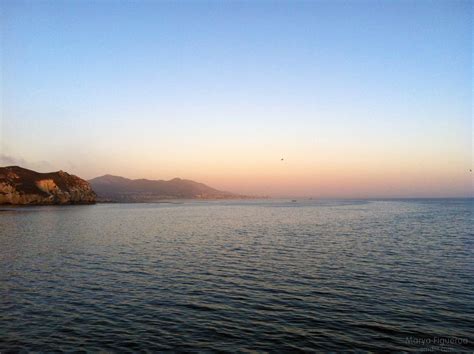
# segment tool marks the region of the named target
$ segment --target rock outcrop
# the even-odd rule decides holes
[[[41,205],[64,204],[90,204],[95,203],[96,195],[88,182],[78,177],[62,171],[47,173],[41,173],[15,166],[0,167],[0,204],[25,205]]]

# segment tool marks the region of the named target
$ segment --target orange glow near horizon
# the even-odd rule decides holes
[[[133,179],[143,178],[168,180],[176,177],[198,181],[215,188],[241,194],[277,197],[293,196],[331,198],[404,197],[463,197],[472,196],[472,173],[470,173],[471,157],[468,139],[453,141],[445,140],[444,144],[436,147],[429,141],[418,140],[418,146],[380,142],[367,145],[354,140],[340,146],[330,141],[310,142],[298,140],[260,143],[255,141],[201,141],[173,142],[170,138],[158,144],[150,140],[136,141],[131,145],[114,142],[113,152],[107,145],[91,148],[83,145],[74,152],[75,162],[60,151],[48,155],[47,166],[25,165],[43,172],[62,169],[87,179],[107,174],[111,174]],[[41,154],[30,154],[28,161],[41,161]]]

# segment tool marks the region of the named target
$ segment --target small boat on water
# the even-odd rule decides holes
[[[293,203],[297,202],[297,200],[292,200]]]

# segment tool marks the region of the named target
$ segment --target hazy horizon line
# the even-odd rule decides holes
[[[224,192],[229,192],[237,195],[254,197],[257,199],[293,199],[314,200],[396,200],[419,199],[474,199],[474,194],[462,196],[456,195],[441,195],[443,196],[427,195],[420,196],[414,195],[388,195],[366,196],[356,196],[352,195],[340,196],[322,196],[307,194],[283,194],[273,193],[269,194],[261,193],[245,193],[232,190],[221,190],[206,182],[202,182],[194,179],[185,178],[177,176],[169,179],[159,179],[140,177],[142,178],[132,178],[114,174],[107,173],[91,178],[84,178],[79,175],[74,173],[70,173],[88,182],[94,179],[107,176],[122,178],[134,181],[138,180],[157,181],[163,181],[168,182],[177,179],[201,183]],[[4,168],[17,167],[30,170],[39,173],[55,173],[62,171],[69,173],[67,170],[60,169],[58,170],[42,172],[37,171],[31,168],[23,167],[17,164],[0,166],[0,168]]]

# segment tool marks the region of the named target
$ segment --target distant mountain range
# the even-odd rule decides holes
[[[177,178],[168,181],[162,180],[134,179],[134,180],[112,175],[105,175],[87,181],[63,171],[45,173],[41,173],[15,166],[0,167],[0,204],[24,205],[31,204],[85,204],[99,202],[120,202],[124,203],[137,202],[155,202],[168,199],[238,199],[261,198],[240,195],[215,189],[204,184],[189,180]]]
[[[129,179],[122,177],[110,175],[105,175],[88,181],[91,185],[93,190],[97,193],[97,200],[102,202],[106,201],[113,202],[152,202],[167,199],[226,199],[249,198],[232,193],[218,190],[201,183],[190,180],[175,178],[169,181],[161,180],[135,179]]]

